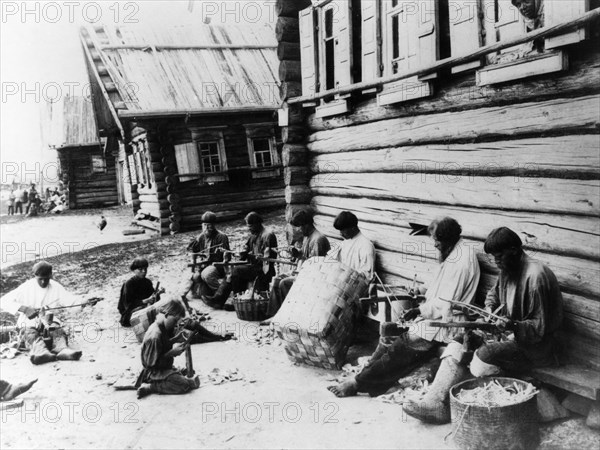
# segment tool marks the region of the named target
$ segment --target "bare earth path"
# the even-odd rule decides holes
[[[212,311],[195,301],[197,308],[213,315],[207,326],[219,331],[235,331],[238,337],[235,341],[192,346],[196,371],[205,378],[213,369],[237,369],[244,379],[215,385],[206,383],[198,390],[186,396],[152,396],[137,401],[134,391],[115,391],[112,385],[117,378],[134,379],[140,369],[139,356],[140,347],[130,331],[118,326],[116,306],[120,285],[129,277],[128,264],[137,254],[145,255],[150,261],[148,277],[166,288],[167,294],[176,297],[189,273],[184,245],[193,237],[191,233],[150,240],[129,240],[120,234],[131,218],[127,209],[107,210],[109,225],[101,238],[91,223],[96,214],[64,216],[59,221],[20,220],[2,224],[3,242],[5,231],[25,242],[24,237],[35,236],[38,242],[53,242],[57,236],[83,245],[89,242],[102,244],[81,252],[67,252],[49,259],[55,267],[55,278],[82,297],[102,296],[106,301],[64,317],[76,345],[82,349],[84,356],[80,362],[58,362],[34,367],[24,355],[0,362],[0,378],[15,381],[39,377],[39,382],[23,396],[24,407],[2,412],[0,423],[0,448],[375,448],[453,448],[450,438],[445,444],[444,437],[453,430],[453,425],[437,426],[425,425],[403,414],[400,406],[365,397],[338,399],[325,389],[339,372],[315,369],[290,363],[278,339],[267,346],[256,343],[257,323],[239,321],[234,313]],[[589,430],[578,419],[542,428],[542,448],[597,448],[598,434]],[[31,259],[15,265],[4,264],[0,284],[3,294],[30,276]],[[233,243],[241,243],[245,231],[238,221],[220,226],[232,237]],[[267,225],[282,231],[283,213],[267,215]],[[179,357],[175,363],[184,366],[185,358]]]

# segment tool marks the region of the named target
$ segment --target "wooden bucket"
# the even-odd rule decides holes
[[[167,304],[170,301],[167,299],[163,299],[143,309],[133,312],[130,319],[130,323],[137,339],[140,344],[143,340],[145,333],[149,327],[155,320],[159,310],[162,306]]]
[[[368,284],[364,275],[341,263],[322,257],[311,259],[305,262],[281,308],[272,321],[279,336],[285,342],[285,349],[292,361],[327,369],[339,369],[343,365],[347,351],[351,343],[360,308],[358,299],[366,291]]]
[[[454,435],[454,441],[461,449],[476,450],[482,449],[495,450],[523,450],[537,448],[540,441],[536,395],[523,402],[505,406],[488,407],[467,404],[459,400],[456,396],[463,389],[474,389],[495,380],[503,386],[511,386],[515,384],[525,387],[528,383],[514,378],[492,377],[484,377],[465,381],[451,387],[450,394],[451,418],[455,428]]]

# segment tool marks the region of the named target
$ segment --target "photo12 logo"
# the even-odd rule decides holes
[[[83,22],[92,23],[107,22],[120,23],[138,23],[139,4],[135,2],[82,2],[74,1],[52,2],[26,1],[1,1],[1,17],[2,23],[16,22],[25,23],[79,23]]]

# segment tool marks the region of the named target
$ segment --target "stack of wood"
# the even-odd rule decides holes
[[[283,146],[282,157],[284,169],[286,208],[286,219],[289,223],[296,210],[309,208],[311,193],[308,183],[310,176],[308,165],[308,152],[305,144],[306,136],[304,123],[305,119],[301,108],[292,108],[287,111],[287,123],[282,128],[282,138]],[[310,0],[277,0],[275,8],[278,18],[276,26],[276,36],[278,43],[277,55],[280,61],[279,74],[281,85],[281,96],[283,100],[301,95],[300,39],[298,15],[299,11],[311,5]],[[287,234],[289,238],[293,233],[288,224]]]

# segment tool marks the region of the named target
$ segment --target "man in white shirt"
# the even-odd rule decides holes
[[[333,225],[335,229],[339,230],[341,235],[344,239],[339,246],[335,246],[327,255],[328,258],[332,258],[352,268],[365,276],[368,282],[372,280],[374,273],[376,252],[372,242],[361,233],[358,227],[358,222],[357,218],[353,213],[346,211],[342,211],[335,219]]]
[[[462,314],[451,309],[451,304],[442,300],[452,300],[467,303],[473,303],[480,275],[480,270],[475,253],[461,242],[462,229],[455,219],[448,217],[432,222],[429,228],[429,232],[440,254],[440,268],[430,287],[425,294],[426,301],[417,308],[409,310],[404,317],[405,321],[415,319],[409,331],[396,338],[389,347],[381,343],[365,368],[354,378],[338,385],[327,388],[339,397],[353,396],[360,392],[366,392],[373,396],[380,395],[384,393],[419,363],[427,360],[438,348],[451,342],[454,335],[446,331],[428,326],[430,320],[457,321],[465,320]]]
[[[0,300],[1,309],[17,316],[17,326],[24,330],[25,341],[30,348],[30,359],[33,364],[41,364],[57,360],[78,360],[83,352],[68,348],[67,335],[57,322],[53,322],[53,314],[45,314],[45,309],[61,306],[70,306],[77,303],[78,298],[71,294],[59,283],[52,279],[52,266],[45,261],[40,261],[33,266],[34,278],[27,281],[14,290],[3,296]],[[52,344],[46,344],[51,338]]]

